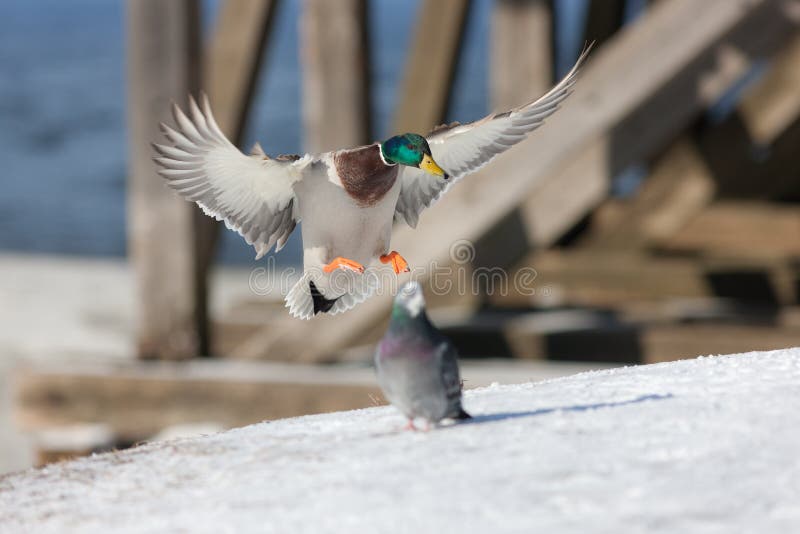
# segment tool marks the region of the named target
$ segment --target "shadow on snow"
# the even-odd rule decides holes
[[[512,419],[544,415],[556,412],[581,412],[606,408],[612,408],[652,401],[665,400],[673,397],[673,394],[650,394],[623,401],[607,402],[559,407],[545,408],[530,411],[497,413],[493,414],[475,415],[470,419],[462,421],[457,425],[452,426],[487,423]]]

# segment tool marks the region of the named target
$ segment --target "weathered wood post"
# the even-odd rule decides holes
[[[169,120],[170,100],[184,104],[188,94],[198,91],[200,75],[199,4],[194,0],[128,0],[127,9],[129,155],[128,204],[128,229],[129,251],[137,283],[138,352],[140,357],[180,359],[198,355],[205,347],[205,325],[197,304],[205,302],[204,285],[198,282],[194,206],[170,192],[156,172],[149,143],[160,138],[158,123]]]
[[[424,134],[444,119],[451,92],[451,88],[461,45],[461,41],[470,3],[469,0],[424,0],[419,7],[408,60],[393,124],[395,133],[410,132]]]
[[[303,71],[303,120],[306,149],[315,152],[363,144],[370,142],[369,131],[370,116],[369,71],[366,11],[366,0],[306,0],[301,20]]]
[[[553,59],[552,4],[551,0],[500,0],[495,3],[492,20],[492,43],[490,67],[491,100],[493,110],[504,110],[521,105],[543,94],[550,88],[553,76]]]
[[[247,122],[246,118],[251,106],[268,37],[270,33],[278,0],[225,0],[220,8],[212,38],[204,53],[203,71],[203,87],[208,94],[217,123],[228,138],[237,146],[241,144]],[[197,278],[202,295],[207,295],[208,276],[212,268],[217,241],[222,224],[198,212],[196,216],[198,247]],[[198,312],[201,316],[202,324],[209,324],[208,302],[198,302]],[[206,336],[209,355],[215,345],[210,330]]]

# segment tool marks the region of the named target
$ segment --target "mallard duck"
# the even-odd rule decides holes
[[[493,114],[469,124],[452,123],[435,129],[426,136],[407,132],[373,144],[314,155],[268,157],[257,144],[250,156],[243,154],[226,138],[215,121],[207,98],[202,95],[200,105],[190,97],[188,116],[173,103],[174,128],[162,123],[161,128],[170,145],[153,144],[159,171],[169,186],[188,200],[196,202],[206,214],[224,222],[254,247],[259,260],[274,246],[280,251],[298,222],[302,221],[304,274],[288,293],[285,301],[291,315],[305,320],[319,313],[335,314],[348,310],[371,295],[377,287],[377,277],[362,276],[366,268],[381,263],[390,265],[396,274],[410,270],[406,260],[389,246],[394,219],[415,227],[422,211],[430,206],[458,180],[484,166],[497,155],[524,139],[558,108],[570,92],[587,49],[565,77],[540,99],[509,111]]]

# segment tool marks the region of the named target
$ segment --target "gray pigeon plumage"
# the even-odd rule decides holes
[[[455,419],[467,419],[471,417],[462,408],[461,397],[462,387],[460,378],[456,351],[452,344],[430,322],[425,312],[425,304],[422,289],[416,281],[405,284],[396,297],[388,330],[377,346],[375,361],[378,380],[386,398],[409,419],[409,428],[414,429],[413,420],[420,417],[430,423],[436,423],[446,418]]]

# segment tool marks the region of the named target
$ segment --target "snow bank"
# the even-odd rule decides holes
[[[114,454],[106,454],[0,478],[0,531],[7,532],[178,532],[535,532],[800,532],[800,348],[591,372],[538,383],[477,389],[467,393],[465,407],[475,415],[474,422],[421,433],[399,432],[403,421],[393,409],[383,407],[264,423],[205,437],[156,443]]]

